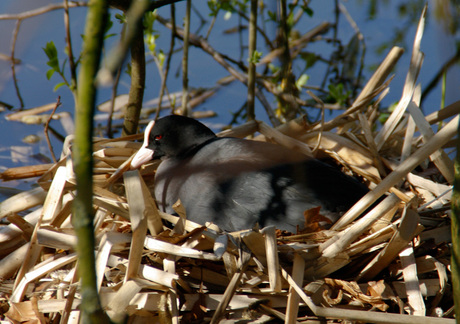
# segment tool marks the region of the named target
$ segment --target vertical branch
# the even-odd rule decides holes
[[[49,117],[45,123],[44,128],[44,132],[47,143],[52,157],[54,163],[57,163],[57,161],[48,133],[49,127],[50,122],[57,109],[61,104],[60,100],[60,96],[59,95],[55,106],[52,112],[49,116]]]
[[[247,120],[255,120],[255,96],[256,66],[256,55],[257,23],[257,8],[258,0],[251,0],[251,7],[249,23],[249,51],[248,82],[247,110]]]
[[[17,37],[22,20],[18,18],[13,34],[12,46],[11,53],[11,63],[12,75],[14,83],[15,90],[19,101],[20,101],[20,109],[24,108],[24,103],[22,97],[20,93],[18,84],[15,71],[15,66],[16,60],[14,54],[15,56],[15,48]]]
[[[455,314],[460,314],[460,153],[460,142],[459,138],[460,132],[460,123],[457,132],[457,154],[455,162],[455,174],[452,201],[451,231],[452,241],[452,254],[451,261],[452,267],[451,271],[452,285],[455,309]]]
[[[81,293],[82,297],[81,308],[82,313],[81,323],[108,323],[108,319],[105,315],[101,306],[97,292],[94,251],[95,238],[94,237],[92,191],[92,169],[93,165],[92,150],[93,116],[95,107],[96,92],[95,80],[101,56],[104,31],[108,13],[108,5],[106,0],[89,0],[85,29],[85,36],[82,51],[81,67],[78,75],[77,104],[75,114],[75,122],[76,126],[73,150],[73,162],[76,179],[76,196],[73,202],[73,208],[72,223],[78,239],[77,250],[79,261],[79,274],[81,278]]]
[[[134,37],[131,47],[131,83],[127,108],[122,131],[122,136],[136,134],[138,127],[140,114],[142,106],[145,84],[145,52],[143,34],[143,29],[139,27],[137,33]]]
[[[186,14],[184,22],[184,36],[183,38],[184,44],[182,64],[182,84],[183,88],[182,101],[182,114],[186,116],[190,114],[188,110],[189,93],[188,90],[188,58],[189,42],[191,11],[191,0],[187,0],[186,10]]]
[[[294,119],[299,108],[299,106],[296,102],[295,98],[292,97],[298,97],[298,92],[295,85],[295,80],[291,70],[291,58],[289,44],[290,27],[288,23],[287,5],[286,0],[280,0],[280,34],[279,32],[280,43],[279,47],[283,49],[280,59],[281,59],[281,87],[285,94],[290,97],[289,100],[280,98],[281,111],[285,118],[289,120]]]
[[[123,64],[119,64],[121,65],[118,67],[113,86],[112,85],[111,101],[109,113],[109,115],[107,119],[107,126],[106,133],[107,137],[112,138],[113,138],[112,123],[113,119],[113,115],[115,107],[115,103],[117,95],[118,86],[120,79],[123,67]],[[122,41],[125,34],[126,28],[126,24],[124,24],[121,31],[120,36],[120,41]]]
[[[160,90],[158,108],[156,114],[155,119],[158,119],[161,110],[162,100],[166,87],[166,83],[169,72],[172,55],[174,50],[176,33],[175,24],[175,5],[171,3],[170,7],[171,17],[171,22],[173,27],[171,31],[170,49],[167,57],[162,81]],[[174,105],[171,105],[171,109],[173,113],[174,110]]]
[[[109,113],[107,120],[107,125],[106,134],[108,138],[113,138],[112,123],[114,110],[115,108],[115,103],[117,95],[117,91],[122,71],[123,65],[121,65],[117,71],[117,72],[112,89],[111,98],[110,108]]]
[[[75,100],[76,98],[76,84],[77,80],[76,71],[76,66],[73,54],[70,29],[69,22],[69,9],[68,0],[64,0],[64,22],[66,34],[65,41],[66,39],[67,54],[69,58],[69,65],[71,74],[70,89],[74,95]]]

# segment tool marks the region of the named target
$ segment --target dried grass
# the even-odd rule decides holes
[[[244,137],[255,132],[262,134],[255,139],[273,141],[311,156],[321,152],[337,160],[344,168],[363,178],[372,190],[327,231],[313,221],[306,232],[288,235],[272,228],[252,229],[235,233],[222,233],[212,224],[196,224],[186,219],[186,212],[177,205],[178,217],[159,211],[149,189],[156,164],[149,165],[140,171],[127,171],[130,158],[140,145],[133,142],[138,136],[110,140],[94,139],[94,190],[95,227],[98,287],[103,305],[113,320],[128,315],[131,323],[158,322],[218,322],[225,317],[229,320],[264,318],[277,318],[286,323],[312,323],[325,318],[329,322],[404,323],[454,323],[452,316],[453,302],[449,286],[450,252],[450,195],[453,172],[452,161],[442,148],[455,136],[458,117],[446,120],[459,112],[460,101],[425,118],[419,108],[416,80],[423,56],[419,49],[423,18],[417,34],[407,80],[400,102],[381,130],[374,132],[368,114],[373,110],[370,101],[386,91],[390,70],[401,53],[396,47],[377,71],[351,108],[342,115],[323,125],[309,125],[301,118],[274,129],[261,122],[252,122],[219,135]],[[61,159],[57,164],[33,170],[12,169],[3,174],[4,179],[31,177],[40,174],[39,187],[8,199],[0,204],[0,217],[7,217],[11,224],[0,228],[0,273],[4,304],[9,303],[8,318],[22,321],[78,323],[80,297],[78,292],[77,259],[74,250],[76,239],[70,221],[75,182],[70,155],[71,138],[67,139]],[[362,218],[355,219],[383,194],[388,196]],[[430,125],[445,120],[441,130],[435,134]],[[166,228],[164,220],[173,225]]]

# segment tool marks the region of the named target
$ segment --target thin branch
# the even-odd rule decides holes
[[[271,51],[275,49],[275,47],[272,42],[263,29],[261,29],[257,24],[256,29],[257,31],[262,37],[265,41],[266,45],[270,48]],[[242,11],[237,7],[233,7],[233,9],[239,14],[237,15],[243,18],[247,21],[249,22],[250,21],[250,17],[249,17]]]
[[[104,33],[108,14],[108,2],[103,0],[90,0],[85,26],[85,36],[82,49],[82,58],[78,75],[78,95],[77,106],[75,110],[75,135],[72,153],[73,167],[76,179],[76,195],[72,205],[72,222],[77,238],[78,268],[81,281],[81,291],[82,300],[80,305],[81,313],[80,323],[106,323],[110,322],[103,309],[98,296],[95,259],[95,242],[93,220],[94,222],[93,197],[93,148],[92,143],[94,123],[93,119],[97,90],[94,82],[100,63]]]
[[[255,94],[256,72],[256,65],[255,63],[257,39],[257,32],[256,28],[257,22],[257,8],[258,0],[251,0],[251,6],[249,28],[249,49],[248,53],[249,59],[248,79],[247,110],[247,117],[248,121],[255,119]]]
[[[190,34],[189,40],[191,45],[198,47],[202,49],[210,55],[230,73],[234,77],[243,84],[247,85],[247,76],[239,72],[229,64],[226,61],[224,57],[213,48],[209,44],[205,39],[194,34]],[[280,124],[271,108],[266,100],[261,99],[262,92],[256,88],[256,95],[263,105],[272,124],[272,125],[277,126]],[[261,82],[265,87],[269,87],[270,91],[274,91],[280,94],[278,95],[283,95],[281,91],[276,89],[276,86],[271,84],[267,81],[261,80]],[[168,21],[160,16],[156,17],[159,22],[169,28],[172,28],[172,24]],[[178,39],[183,37],[183,30],[176,26],[177,35]]]
[[[162,100],[166,87],[166,83],[169,72],[172,55],[174,51],[175,41],[175,36],[176,32],[175,27],[175,5],[171,4],[170,8],[171,14],[171,19],[173,27],[171,32],[170,49],[167,56],[166,63],[161,83],[159,99],[158,108],[156,112],[155,120],[158,119],[160,111],[161,111]],[[174,110],[174,106],[175,105],[171,104],[172,110]]]
[[[54,163],[58,162],[57,161],[49,136],[48,129],[49,131],[49,126],[50,122],[58,107],[62,104],[60,100],[60,96],[59,95],[55,106],[44,126],[44,131],[46,140],[52,157]]]
[[[106,133],[108,138],[113,138],[112,126],[112,122],[115,105],[115,102],[117,94],[118,85],[120,80],[121,74],[123,67],[123,65],[121,65],[118,70],[116,75],[114,84],[112,88],[111,99],[110,109],[109,114],[107,121],[107,128]]]
[[[0,20],[21,20],[34,17],[46,13],[56,10],[63,9],[65,8],[65,6],[62,2],[61,4],[53,4],[32,10],[23,12],[16,14],[4,14],[0,15]],[[86,6],[89,4],[86,2],[73,2],[73,1],[68,4],[69,8],[72,7],[81,7]]]
[[[436,74],[433,78],[428,84],[425,88],[422,93],[421,99],[422,103],[423,101],[426,97],[436,86],[442,78],[445,72],[446,73],[447,72],[449,68],[459,62],[460,62],[460,47],[458,47],[456,53],[448,60],[444,63]]]
[[[128,10],[125,6],[126,2],[119,2],[111,0],[111,5],[125,11],[127,10],[126,15],[127,25],[125,38],[113,49],[105,59],[103,67],[98,73],[97,80],[102,84],[108,84],[112,82],[119,65],[121,65],[125,58],[138,31],[142,26],[141,22],[146,11],[152,11],[165,5],[181,1],[183,0],[160,0],[151,2],[148,0],[142,0],[130,2],[131,4]]]
[[[186,5],[186,12],[184,20],[184,27],[183,40],[184,44],[183,46],[182,69],[182,115],[189,116],[191,113],[188,108],[189,95],[188,78],[188,64],[189,42],[190,29],[191,13],[191,0],[187,0]]]
[[[73,54],[70,29],[69,6],[68,0],[64,0],[64,22],[66,35],[65,39],[67,48],[67,54],[69,58],[69,64],[71,76],[70,89],[74,95],[74,99],[76,99],[76,83],[77,85],[76,78],[77,80],[76,73],[76,66]]]
[[[14,85],[17,96],[20,103],[20,109],[21,111],[24,107],[24,103],[19,89],[18,82],[16,76],[15,65],[16,67],[15,61],[16,63],[15,56],[15,50],[17,38],[22,20],[18,19],[16,23],[15,28],[13,32],[12,46],[11,51],[11,65],[13,81],[14,81]]]
[[[145,85],[145,49],[142,29],[137,30],[137,35],[133,40],[131,47],[131,83],[124,121],[123,123],[122,136],[136,134],[138,130],[139,118],[143,100]]]

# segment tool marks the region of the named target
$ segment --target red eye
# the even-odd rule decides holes
[[[163,136],[164,135],[156,135],[154,138],[155,141],[161,140]]]

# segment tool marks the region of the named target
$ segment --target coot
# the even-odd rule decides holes
[[[298,225],[301,229],[305,224],[304,211],[320,206],[320,213],[334,221],[369,191],[366,187],[355,179],[316,159],[308,158],[304,155],[275,144],[227,137],[219,138],[206,126],[191,118],[175,115],[169,115],[149,124],[145,131],[144,144],[131,162],[131,167],[136,168],[153,159],[161,159],[162,161],[156,172],[154,193],[160,209],[169,213],[174,213],[171,207],[179,198],[185,208],[188,219],[201,224],[212,222],[227,231],[232,231],[253,228],[257,222],[261,228],[272,224],[280,229],[295,233]]]

